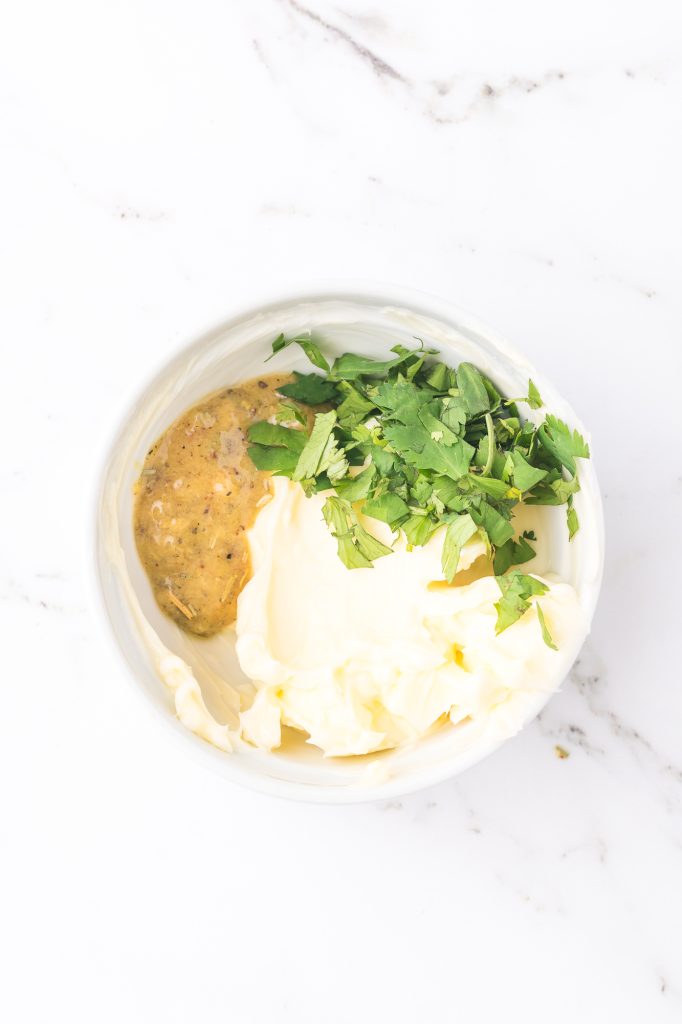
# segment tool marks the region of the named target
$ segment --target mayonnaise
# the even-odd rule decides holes
[[[438,531],[424,547],[408,550],[403,537],[395,543],[395,553],[377,560],[372,568],[348,570],[337,556],[335,541],[322,518],[323,494],[306,498],[300,485],[275,477],[273,498],[260,512],[249,534],[253,574],[239,598],[236,631],[240,666],[259,688],[252,706],[240,715],[242,736],[255,745],[270,750],[280,745],[283,724],[302,731],[329,756],[357,755],[394,747],[419,738],[441,722],[481,722],[493,712],[510,710],[515,701],[525,703],[530,692],[554,689],[563,643],[573,653],[573,638],[586,628],[577,596],[571,585],[545,580],[550,590],[540,598],[546,622],[559,649],[558,654],[544,643],[534,607],[499,636],[494,633],[500,589],[491,575],[462,586],[447,586],[440,565],[444,531]],[[474,541],[463,550],[459,570],[468,568],[485,550],[481,541]],[[367,518],[362,524],[386,542],[391,540],[389,528]]]

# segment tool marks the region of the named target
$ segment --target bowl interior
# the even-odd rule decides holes
[[[265,366],[275,335],[311,330],[322,338],[325,352],[333,356],[348,350],[383,358],[395,343],[414,345],[417,338],[440,350],[443,359],[454,364],[465,358],[477,364],[508,394],[525,394],[529,375],[535,379],[549,409],[583,430],[574,413],[549,383],[491,331],[449,305],[423,296],[364,295],[351,292],[290,298],[235,317],[186,348],[151,381],[127,415],[106,460],[97,508],[97,563],[99,582],[108,621],[139,687],[177,734],[215,769],[254,788],[306,799],[346,802],[400,794],[448,777],[482,758],[502,742],[499,723],[440,728],[411,747],[358,758],[327,758],[291,731],[280,751],[270,753],[248,748],[231,755],[199,739],[176,720],[173,695],[159,677],[150,642],[150,627],[163,646],[190,665],[211,715],[219,722],[235,726],[240,705],[248,704],[254,689],[239,669],[231,631],[207,641],[187,636],[159,611],[136,552],[133,533],[133,488],[149,447],[179,414],[214,390],[267,372],[311,369],[297,346],[291,346]],[[543,509],[543,544],[532,572],[554,571],[575,587],[589,624],[596,601],[602,570],[602,522],[600,498],[593,466],[587,461],[581,468],[582,489],[575,501],[582,529],[568,547],[563,509]],[[561,679],[547,680],[547,691],[528,692],[505,726],[510,736],[539,711]],[[583,637],[576,638],[575,657]]]

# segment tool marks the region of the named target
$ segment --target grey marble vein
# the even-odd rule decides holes
[[[364,61],[368,63],[376,74],[380,77],[386,77],[403,83],[407,81],[404,76],[386,61],[343,29],[329,22],[313,11],[294,0],[284,0],[288,5],[298,14],[310,20],[344,43]]]

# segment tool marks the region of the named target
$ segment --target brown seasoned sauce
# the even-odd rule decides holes
[[[269,474],[256,470],[247,454],[247,428],[251,423],[272,417],[280,401],[275,389],[292,379],[285,375],[268,375],[215,393],[179,417],[149,450],[137,486],[134,514],[134,530],[137,549],[160,608],[185,630],[200,636],[213,636],[235,620],[237,598],[250,574],[250,557],[245,532],[254,522],[258,504],[268,492]]]

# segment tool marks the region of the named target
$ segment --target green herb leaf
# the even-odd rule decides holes
[[[376,471],[375,465],[371,464],[353,478],[349,476],[336,482],[335,488],[340,497],[344,498],[350,502],[355,502],[367,497],[375,479]]]
[[[417,363],[422,364],[424,356],[437,353],[435,349],[427,349],[422,347],[416,350],[411,350],[401,345],[395,345],[392,350],[397,353],[395,359],[381,361],[351,353],[346,353],[336,359],[330,372],[330,378],[337,380],[354,380],[361,376],[370,377],[384,376],[390,371],[402,365],[406,367],[413,366]],[[415,374],[420,367],[415,367]]]
[[[571,505],[567,510],[567,523],[569,535],[569,541],[572,540],[579,529],[579,521],[577,513],[574,507]]]
[[[339,448],[336,440],[333,434],[330,434],[328,438],[315,472],[317,475],[325,473],[331,484],[335,484],[347,475],[349,464],[344,454]]]
[[[298,344],[312,364],[328,373],[330,368],[318,345],[313,341],[311,333],[307,333],[288,338],[284,334],[280,334],[272,343],[272,354],[266,360],[266,362],[280,351],[292,344]]]
[[[509,520],[498,511],[493,505],[483,503],[478,509],[472,507],[471,514],[476,524],[485,530],[492,544],[498,547],[502,545],[514,535],[514,529]]]
[[[380,361],[350,353],[346,353],[337,358],[332,366],[331,373],[332,378],[336,380],[354,380],[361,376],[368,376],[372,377],[383,376],[390,369],[397,366],[404,361],[404,357],[400,356],[390,360]]]
[[[413,502],[424,507],[433,499],[433,483],[424,475],[420,473],[409,488],[409,495]]]
[[[370,568],[374,559],[391,553],[392,549],[383,544],[357,523],[357,519],[349,502],[337,497],[328,497],[322,509],[324,517],[332,534],[336,537],[338,554],[341,559],[348,568]]]
[[[521,426],[519,419],[513,416],[505,417],[495,420],[495,427],[497,439],[502,445],[508,445],[511,441],[515,440],[520,430]]]
[[[412,382],[399,379],[395,381],[385,381],[372,389],[372,397],[377,406],[386,417],[408,426],[418,425],[418,415],[422,406],[431,402],[434,394],[425,389],[421,389]]]
[[[337,390],[336,384],[315,373],[303,374],[294,371],[294,380],[278,388],[278,393],[284,396],[309,405],[319,405],[329,402],[336,396]]]
[[[461,490],[466,482],[463,480],[458,483],[444,476],[439,476],[434,479],[433,486],[434,491],[440,500],[444,503],[445,507],[453,511],[463,511],[465,507],[468,507],[470,500]]]
[[[455,371],[448,367],[445,363],[438,362],[433,365],[424,378],[425,383],[430,387],[437,391],[445,393],[452,388],[456,387],[456,376]]]
[[[454,432],[461,436],[467,420],[467,411],[463,400],[459,397],[449,396],[443,399],[441,418],[444,423],[448,427]]]
[[[549,453],[555,458],[574,476],[576,475],[575,457],[588,458],[590,454],[588,444],[576,429],[572,431],[565,423],[552,415],[548,415],[542,425],[538,428],[537,435],[540,442]]]
[[[538,505],[559,505],[564,504],[564,500],[556,492],[551,485],[540,484],[524,496],[524,504],[535,506]]]
[[[477,526],[469,513],[459,516],[449,523],[446,530],[443,546],[441,562],[444,575],[448,583],[452,583],[458,568],[462,548],[466,543],[477,531]]]
[[[493,477],[485,477],[472,471],[469,476],[469,482],[474,490],[481,492],[498,500],[507,500],[511,498],[513,494],[513,490],[508,483]]]
[[[352,509],[349,502],[343,499],[336,497],[328,497],[326,500],[322,510],[324,518],[333,534],[338,537],[346,535],[349,531],[350,526],[348,517],[352,515]]]
[[[481,374],[482,379],[488,394],[490,409],[493,412],[498,409],[502,401],[502,396],[490,379],[486,375]]]
[[[353,536],[349,533],[348,535],[338,538],[337,545],[337,549],[340,559],[349,569],[362,568],[372,568],[372,562],[360,549],[354,542]]]
[[[300,408],[292,403],[282,402],[279,406],[275,413],[275,418],[278,423],[282,423],[297,422],[305,427],[307,420],[305,415]]]
[[[299,455],[294,451],[283,447],[265,447],[256,445],[248,448],[247,453],[257,469],[270,472],[276,475],[292,476],[297,464]]]
[[[513,570],[506,575],[499,575],[495,577],[502,595],[499,601],[494,604],[497,611],[496,634],[500,633],[516,622],[530,607],[530,597],[539,596],[547,592],[548,588],[544,583],[534,577],[522,573],[518,570]]]
[[[553,640],[546,623],[545,617],[539,602],[536,605],[537,614],[540,624],[542,636],[544,641],[547,646],[556,651],[559,650]]]
[[[269,446],[284,447],[300,454],[306,445],[308,439],[305,431],[273,424],[266,421],[260,421],[250,425],[248,429],[248,439],[257,444]]]
[[[338,385],[340,393],[344,394],[343,400],[337,408],[337,412],[340,425],[349,431],[363,421],[375,408],[374,403],[368,399],[355,387],[346,382],[342,382]]]
[[[438,474],[457,480],[466,475],[474,453],[473,447],[458,437],[450,448],[429,438],[421,450],[410,451],[407,447],[403,447],[402,452],[404,459],[422,470],[431,470]]]
[[[401,526],[406,536],[408,543],[413,546],[422,546],[427,543],[440,524],[427,515],[416,515],[412,514]]]
[[[513,480],[516,487],[522,492],[531,490],[534,487],[547,476],[547,471],[535,467],[530,464],[518,450],[512,450],[511,455],[513,462]]]
[[[332,410],[329,412],[316,414],[311,435],[301,453],[293,476],[293,480],[301,480],[314,477],[318,470],[321,460],[337,418],[336,410]]]
[[[392,553],[392,549],[381,542],[361,526],[356,523],[353,528],[353,532],[355,540],[359,549],[364,556],[371,561],[375,559]]]
[[[542,407],[544,403],[540,394],[536,386],[530,378],[528,384],[528,395],[526,399],[527,404],[533,409],[538,409]]]
[[[385,478],[391,476],[396,470],[398,463],[395,455],[378,446],[373,446],[370,451],[370,457],[380,475]]]
[[[535,538],[534,534],[525,533],[517,540],[511,539],[496,548],[494,559],[494,570],[496,575],[502,575],[513,565],[523,564],[533,559],[536,553],[528,541]]]
[[[537,388],[533,381],[529,378],[528,385],[528,392],[526,396],[513,399],[507,399],[505,403],[508,407],[515,406],[515,402],[523,402],[527,404],[533,409],[538,409],[543,406],[543,401]]]
[[[364,515],[386,523],[393,529],[411,513],[406,502],[396,494],[389,491],[378,497],[366,502],[361,510]]]
[[[277,353],[286,347],[287,343],[284,333],[280,333],[274,340],[272,343],[272,351],[271,355],[266,358],[264,362],[267,362]]]
[[[441,443],[447,446],[450,446],[459,440],[457,434],[452,432],[448,426],[440,419],[436,416],[429,406],[422,406],[419,412],[419,418],[422,425],[430,434],[431,439]]]
[[[572,497],[580,490],[580,484],[577,476],[567,480],[561,478],[556,480],[551,483],[551,488],[557,496],[561,504],[572,501]]]
[[[490,399],[481,373],[471,363],[463,362],[458,367],[456,373],[457,386],[469,414],[475,416],[490,409]]]

